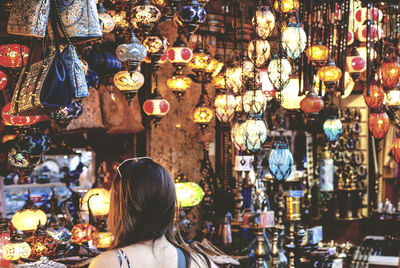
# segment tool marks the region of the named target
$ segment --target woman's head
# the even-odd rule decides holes
[[[171,235],[172,228],[175,214],[175,208],[176,196],[174,183],[168,171],[158,164],[153,161],[149,158],[138,158],[124,161],[118,169],[118,173],[113,183],[111,191],[111,203],[109,219],[109,229],[114,236],[114,247],[121,247],[143,241],[156,239],[166,235]]]

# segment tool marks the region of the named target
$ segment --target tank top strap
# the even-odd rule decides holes
[[[180,248],[176,248],[177,252],[178,260],[178,268],[186,268],[186,258],[184,254]]]
[[[127,267],[130,268],[131,268],[131,266],[128,258],[126,254],[122,249],[115,250],[116,253],[120,264],[120,268],[124,268],[122,256],[124,258],[127,264]]]

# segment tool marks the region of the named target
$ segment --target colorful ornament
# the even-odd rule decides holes
[[[293,170],[293,157],[291,152],[290,152],[288,144],[283,142],[274,142],[268,161],[269,165],[269,169],[272,176],[279,181],[283,181],[287,179],[291,174]]]

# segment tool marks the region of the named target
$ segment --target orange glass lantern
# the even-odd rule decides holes
[[[0,65],[7,68],[17,68],[21,67],[26,64],[28,57],[29,53],[29,49],[26,45],[14,44],[3,44],[5,45],[0,45]]]
[[[317,73],[319,79],[325,83],[325,84],[329,83],[328,84],[336,83],[342,76],[342,72],[339,67],[336,66],[334,61],[331,59],[330,58],[328,64],[319,69]]]
[[[305,112],[307,114],[315,114],[319,113],[324,106],[324,103],[322,97],[317,95],[314,91],[310,91],[304,99],[300,102],[300,106],[301,110]]]
[[[390,121],[388,116],[386,112],[384,111],[377,111],[371,113],[368,121],[369,129],[373,136],[377,139],[381,139],[385,136],[388,131],[390,125]]]
[[[387,89],[391,89],[395,87],[397,84],[399,80],[400,76],[400,65],[398,64],[397,59],[394,59],[386,61],[381,65],[381,78],[383,86]]]
[[[329,57],[329,48],[326,46],[322,45],[322,43],[318,43],[318,44],[312,46],[306,49],[306,54],[309,60],[316,63],[327,61]]]
[[[182,74],[176,73],[174,73],[173,77],[168,79],[167,81],[167,85],[169,89],[171,89],[178,99],[179,100],[186,92],[190,88],[192,81],[191,79]]]
[[[38,123],[42,118],[43,117],[38,115],[36,116],[22,116],[12,115],[10,109],[11,111],[11,103],[7,103],[3,108],[1,114],[3,121],[5,125],[14,126],[29,126]]]
[[[274,2],[274,7],[276,11],[284,13],[295,12],[299,9],[299,1],[297,0],[278,0]]]
[[[2,90],[6,87],[7,83],[7,78],[6,74],[2,71],[0,69],[0,90]]]
[[[98,232],[96,228],[92,225],[87,223],[81,223],[74,226],[71,231],[71,237],[70,242],[73,243],[78,244],[82,244],[94,239]]]
[[[385,93],[382,87],[376,84],[371,84],[369,90],[369,97],[368,94],[368,88],[366,87],[363,94],[364,94],[364,98],[365,102],[369,108],[374,108],[376,109],[381,108],[382,105],[385,97]]]
[[[396,161],[396,162],[400,163],[400,137],[398,136],[393,140],[392,147],[392,153]]]

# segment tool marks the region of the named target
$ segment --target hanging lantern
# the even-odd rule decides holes
[[[98,16],[100,23],[102,27],[102,32],[105,33],[109,33],[113,31],[115,27],[115,23],[112,17],[108,14],[106,9],[104,7],[102,2],[100,1],[98,5]]]
[[[84,211],[89,211],[89,206],[94,216],[104,216],[108,215],[110,207],[110,191],[107,190],[103,188],[92,188],[86,192],[82,200],[82,205],[81,209]]]
[[[127,18],[127,15],[126,11],[123,10],[117,13],[115,10],[110,10],[108,13],[111,15],[115,25],[115,27],[120,28],[128,28],[129,26],[129,22]]]
[[[132,10],[131,18],[131,22],[134,28],[139,31],[143,31],[144,35],[147,36],[153,27],[155,23],[159,22],[158,21],[161,17],[161,13],[159,9],[155,6],[151,4],[150,0],[140,0],[135,6]]]
[[[389,117],[388,116],[386,112],[381,110],[382,111],[376,110],[378,111],[372,111],[372,112],[369,117],[368,121],[369,129],[373,136],[377,139],[381,139],[385,136],[389,129],[390,123]]]
[[[282,90],[289,84],[292,70],[290,62],[287,59],[285,55],[281,54],[279,55],[275,55],[268,65],[268,71],[270,80],[274,86],[276,91],[280,91]]]
[[[265,65],[270,56],[270,46],[268,41],[267,40],[259,39],[255,39],[257,40],[253,40],[249,43],[248,50],[248,56],[253,63],[259,68]]]
[[[247,149],[244,138],[244,122],[235,122],[232,127],[231,132],[231,139],[234,145],[238,151],[243,152],[247,150]]]
[[[279,181],[283,181],[287,179],[291,174],[293,170],[293,157],[291,152],[290,152],[288,144],[284,142],[274,142],[273,145],[273,149],[272,149],[268,160],[269,164],[269,169],[272,176]]]
[[[372,23],[370,29],[370,35],[371,41],[378,41],[384,36],[384,32],[381,26]],[[367,25],[363,24],[365,25],[358,26],[355,33],[356,38],[362,43],[365,43],[367,39]]]
[[[156,124],[169,112],[170,106],[169,102],[165,99],[162,97],[157,88],[155,88],[150,98],[144,102],[143,107],[144,112],[152,119],[154,120]]]
[[[31,250],[30,258],[37,259],[44,256],[51,257],[55,257],[58,245],[58,244],[56,240],[47,234],[43,226],[41,226],[35,231],[34,235],[26,239],[26,243],[30,246]]]
[[[188,63],[192,59],[193,55],[193,51],[189,48],[187,47],[186,43],[182,40],[180,34],[172,47],[168,48],[168,59],[173,65],[178,67],[182,67]]]
[[[14,261],[16,261],[22,258],[23,259],[28,259],[31,254],[31,249],[28,243],[24,242],[24,237],[22,232],[18,231],[15,231],[17,232],[13,234],[9,243],[3,246],[2,251],[2,255],[5,260]]]
[[[144,82],[144,77],[141,72],[136,70],[131,72],[127,71],[121,71],[114,75],[114,85],[125,95],[131,100],[133,99],[133,98],[141,87],[143,86]]]
[[[243,109],[249,118],[262,118],[264,114],[266,107],[267,103],[267,99],[265,95],[261,89],[251,90],[253,89],[248,89],[245,93],[243,97]]]
[[[10,109],[11,111],[11,103],[8,103],[3,107],[2,112],[2,118],[5,125],[16,126],[29,126],[38,123],[42,118],[43,117],[38,115],[36,116],[22,116],[12,115]]]
[[[224,63],[223,62],[218,60],[217,58],[211,57],[211,60],[207,67],[206,66],[205,73],[206,73],[208,80],[210,77],[214,77],[218,75],[222,69],[224,65]]]
[[[395,87],[395,88],[389,91],[386,95],[386,105],[389,107],[395,108],[399,108],[400,106],[400,89],[397,87]]]
[[[361,25],[368,19],[370,19],[373,21],[378,22],[382,20],[383,18],[383,14],[381,10],[377,8],[373,8],[369,9],[370,13],[368,16],[368,8],[366,7],[361,7],[355,10],[354,18],[355,18],[357,23]]]
[[[240,65],[240,62],[237,58],[230,63],[228,68],[226,70],[226,88],[232,92],[232,93],[237,94],[242,87],[244,82],[249,78],[253,78],[254,72],[254,66],[252,62],[248,60],[244,60]]]
[[[267,98],[267,101],[271,101],[275,96],[276,92],[269,78],[267,68],[265,68],[259,70],[259,81],[261,84],[263,93],[264,93]]]
[[[110,232],[100,232],[94,237],[93,241],[93,245],[97,248],[100,249],[106,249],[110,248],[113,240],[113,236],[112,235]]]
[[[228,123],[233,117],[235,111],[236,105],[236,101],[235,97],[231,94],[218,94],[215,99],[214,103],[216,116],[221,122]]]
[[[383,87],[386,89],[390,89],[394,88],[397,84],[399,80],[400,76],[400,66],[398,62],[397,63],[397,58],[393,58],[387,60],[382,63],[380,70],[380,74],[382,81]]]
[[[199,125],[202,131],[206,129],[213,118],[214,114],[213,115],[213,111],[210,107],[211,105],[211,101],[205,89],[203,87],[202,91],[202,95],[201,93],[200,99],[196,106],[191,112],[191,118],[193,122]]]
[[[299,8],[299,1],[297,0],[276,0],[274,4],[274,7],[276,11],[284,13],[296,12]]]
[[[343,129],[342,122],[337,118],[327,118],[323,125],[323,129],[328,141],[332,142],[336,142],[339,138],[343,131]]]
[[[177,203],[179,207],[192,207],[198,205],[202,201],[205,194],[202,188],[197,184],[193,182],[178,182],[180,183],[175,183],[176,194],[177,198]]]
[[[307,95],[300,103],[301,110],[305,112],[307,114],[317,114],[321,111],[324,106],[324,103],[322,97],[317,94],[314,90],[314,88],[312,88],[312,89]]]
[[[170,90],[175,94],[178,99],[178,100],[182,97],[183,97],[187,90],[189,90],[191,85],[192,81],[191,79],[182,74],[174,73],[173,77],[168,79],[167,81],[167,85]]]
[[[360,55],[358,51],[354,46],[349,52],[349,54],[346,58],[346,71],[351,74],[354,79],[358,79],[361,72],[364,72],[366,69],[366,62],[365,58]]]
[[[96,227],[87,223],[81,223],[74,226],[71,231],[71,240],[70,238],[71,243],[80,244],[86,243],[94,239],[98,232],[96,228]]]
[[[393,157],[395,158],[396,162],[400,163],[400,138],[398,135],[393,141],[392,145],[392,149],[391,149]]]
[[[247,119],[243,124],[243,134],[244,140],[246,147],[250,152],[254,153],[259,151],[266,140],[267,138],[267,128],[264,121],[261,119]]]
[[[282,45],[286,53],[290,58],[295,59],[299,58],[302,52],[305,50],[307,41],[307,36],[300,24],[296,23],[289,23],[282,35]]]
[[[275,26],[275,18],[269,7],[265,6],[261,6],[256,12],[255,18],[253,18],[253,25],[256,26],[256,32],[261,39],[265,39],[270,36],[271,33]]]
[[[29,54],[30,49],[25,45],[15,44],[3,44],[5,45],[0,45],[0,65],[7,68],[18,68],[22,67],[24,65],[26,65]],[[22,59],[23,61],[23,65],[22,64]]]
[[[336,66],[334,61],[331,59],[329,59],[328,64],[320,68],[317,73],[318,77],[325,85],[328,88],[335,86],[342,76],[342,72],[339,67]]]
[[[205,22],[207,14],[206,10],[202,7],[200,5],[198,1],[199,0],[191,0],[189,5],[183,5],[177,14],[177,21],[178,25],[187,30],[188,36],[192,35],[197,29],[199,25]]]
[[[136,69],[136,68],[141,61],[145,58],[147,54],[147,50],[145,46],[141,44],[139,40],[134,33],[131,33],[131,38],[129,43],[119,45],[116,50],[116,55],[118,59],[122,62],[127,62],[131,65],[132,69]]]
[[[195,76],[201,76],[205,71],[208,66],[211,62],[211,60],[212,56],[204,51],[201,47],[197,46],[196,47],[193,52],[193,56],[190,62],[189,61],[189,66],[194,73],[197,75]]]
[[[291,78],[287,86],[280,92],[276,92],[276,98],[281,99],[281,103],[282,107],[289,110],[293,110],[300,109],[300,102],[304,99],[303,95],[299,94],[299,92],[303,92],[303,88],[300,88],[299,79],[297,78]]]
[[[329,49],[327,46],[321,45],[323,44],[319,42],[318,44],[314,45],[311,46],[306,49],[306,54],[309,60],[317,64],[320,63],[327,61],[329,57]]]
[[[226,88],[226,81],[225,72],[219,74],[213,78],[213,84],[216,90],[225,90]]]
[[[168,42],[166,38],[161,34],[160,30],[156,27],[154,27],[150,34],[144,39],[142,43],[146,48],[147,52],[147,56],[150,58],[152,62],[157,62],[163,55],[167,50],[168,46]]]
[[[36,208],[28,208],[16,212],[13,216],[12,219],[12,223],[15,228],[22,231],[29,231],[36,230],[39,224],[45,225],[47,222],[47,217],[45,213],[41,210]]]
[[[6,87],[7,83],[7,78],[6,74],[2,71],[0,69],[0,90],[2,90]]]
[[[376,108],[381,108],[382,105],[385,97],[385,93],[382,87],[377,84],[374,83],[370,85],[369,90],[369,97],[368,94],[368,90],[367,86],[364,90],[364,94],[363,92],[365,102],[369,108],[373,108],[378,109]]]

